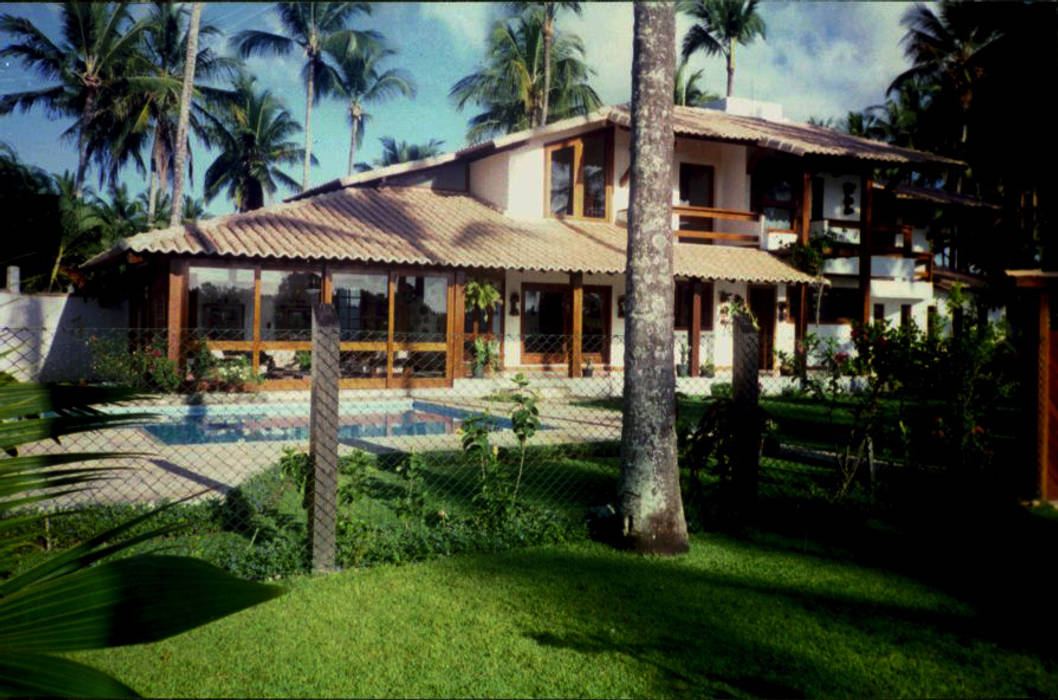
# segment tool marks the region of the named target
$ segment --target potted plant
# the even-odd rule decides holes
[[[689,349],[685,346],[680,346],[680,362],[677,364],[676,369],[677,376],[681,377],[685,377],[689,376]]]
[[[487,326],[488,317],[497,303],[502,303],[502,296],[499,290],[491,281],[479,279],[472,279],[467,281],[464,293],[466,308],[473,309],[478,316],[478,320],[483,326]],[[483,327],[481,331],[487,330]]]
[[[715,377],[716,371],[715,363],[711,360],[704,362],[700,367],[700,372],[702,377],[711,378]]]
[[[594,373],[594,366],[590,358],[588,358],[582,372],[582,377],[592,377]]]
[[[483,378],[488,370],[493,370],[498,368],[499,360],[499,343],[496,341],[479,337],[474,340],[473,351],[474,355],[473,364],[473,376],[476,378]]]

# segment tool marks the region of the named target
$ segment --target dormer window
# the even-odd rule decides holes
[[[600,219],[607,219],[612,189],[610,136],[608,131],[601,131],[551,144],[545,147],[545,172],[546,212],[549,216]]]

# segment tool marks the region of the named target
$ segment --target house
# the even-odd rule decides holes
[[[483,142],[455,152],[333,180],[271,207],[131,237],[88,263],[97,266],[126,262],[132,289],[130,326],[165,329],[170,356],[179,361],[201,339],[213,351],[241,357],[266,377],[266,388],[305,386],[308,374],[295,353],[309,348],[310,303],[321,298],[335,303],[342,328],[342,385],[349,387],[443,386],[468,373],[476,337],[497,337],[504,370],[550,371],[578,378],[588,360],[603,373],[621,370],[630,158],[630,114],[627,106],[612,106],[578,117]],[[675,108],[672,169],[676,343],[693,376],[709,363],[721,368],[731,365],[729,302],[741,297],[759,320],[763,369],[773,369],[776,349],[790,350],[807,329],[807,286],[815,281],[774,254],[822,227],[873,233],[870,172],[877,166],[949,167],[957,161],[783,120],[776,105],[730,98],[719,109]],[[466,283],[486,278],[500,290],[502,302],[483,318],[465,306]],[[861,316],[877,298],[894,291],[872,281],[854,297]]]

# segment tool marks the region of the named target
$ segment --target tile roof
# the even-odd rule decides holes
[[[836,130],[799,123],[735,115],[716,110],[681,106],[676,106],[673,117],[674,133],[759,146],[801,156],[843,157],[885,163],[963,165],[959,161],[925,152],[853,136]],[[626,104],[610,107],[610,120],[622,126],[630,127],[630,112]]]
[[[625,270],[627,230],[611,223],[547,219],[527,222],[510,218],[469,194],[410,187],[347,188],[306,199],[130,237],[85,264],[98,265],[126,251],[139,254],[175,254],[216,257],[315,260],[457,267],[480,267],[590,273],[619,273]],[[768,282],[805,282],[814,280],[762,250],[735,247],[676,244],[674,274],[713,279]]]
[[[898,199],[921,201],[937,204],[959,206],[970,208],[981,208],[995,210],[1001,210],[1000,206],[971,196],[948,192],[944,190],[918,187],[907,185],[899,185],[891,189],[894,195]],[[886,189],[882,186],[874,184],[877,189]]]
[[[712,109],[676,106],[674,114],[674,133],[768,148],[799,156],[843,157],[872,162],[907,164],[965,165],[959,161],[925,152],[849,135],[836,130],[787,121],[780,122],[753,117],[739,116]],[[332,180],[290,197],[288,202],[345,187],[383,181],[388,178],[428,169],[459,161],[472,160],[487,156],[497,151],[525,143],[528,139],[579,127],[590,128],[608,122],[630,129],[630,114],[628,105],[603,106],[586,115],[561,120],[536,129],[520,131],[471,145],[455,151],[412,162],[401,163]]]

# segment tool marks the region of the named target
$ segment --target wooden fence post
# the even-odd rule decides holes
[[[312,470],[309,475],[309,493],[308,530],[312,570],[317,572],[333,570],[335,566],[336,545],[338,456],[337,452],[339,421],[339,324],[333,304],[315,303],[312,312],[312,349],[309,441]]]
[[[758,331],[751,319],[739,312],[733,315],[734,330],[733,337],[733,370],[732,383],[733,407],[737,434],[733,468],[734,492],[743,515],[755,502],[757,497],[762,430],[759,402],[760,387],[759,383],[760,347]]]

